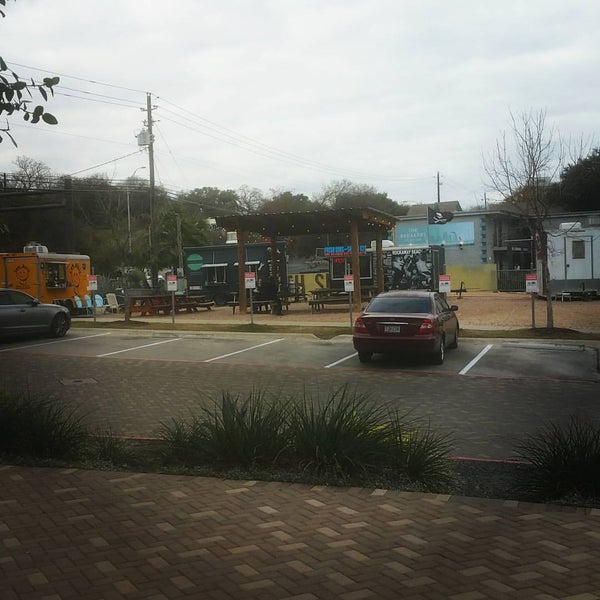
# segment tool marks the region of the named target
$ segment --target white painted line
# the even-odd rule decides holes
[[[143,345],[112,352],[107,353],[98,355],[95,357],[104,357],[132,351],[149,347],[155,346],[180,340],[182,338],[173,338],[157,342]]]
[[[58,340],[50,341],[39,343],[16,347],[6,348],[0,349],[0,352],[6,352],[37,347],[55,344],[60,343],[76,341],[109,335],[110,335],[110,331],[105,333],[97,334],[88,336],[76,337],[62,338]]]
[[[472,360],[459,372],[459,375],[465,375],[493,346],[493,344],[489,344]]]
[[[356,352],[354,353],[325,366],[324,368],[330,368],[335,366],[341,363],[353,358],[357,356],[359,354]]]
[[[237,351],[226,354],[208,359],[204,361],[208,363],[214,361],[232,356],[238,354],[250,351],[259,348],[275,343],[282,341],[286,338],[281,338],[274,340],[268,342]]]

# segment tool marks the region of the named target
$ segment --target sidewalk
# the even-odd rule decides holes
[[[5,600],[170,600],[182,598],[225,600],[261,599],[294,600],[336,599],[443,600],[514,599],[541,600],[594,600],[600,598],[600,571],[597,567],[600,538],[600,510],[561,509],[540,505],[367,489],[345,489],[153,474],[2,466],[0,470],[0,599]]]

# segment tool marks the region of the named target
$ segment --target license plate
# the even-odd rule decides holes
[[[400,325],[385,325],[384,328],[384,333],[401,333],[401,329],[402,329]]]

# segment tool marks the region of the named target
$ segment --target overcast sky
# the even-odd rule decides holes
[[[0,56],[23,77],[62,76],[56,95],[45,107],[60,120],[57,126],[26,124],[19,115],[9,121],[19,146],[16,150],[6,139],[0,145],[0,172],[16,170],[12,162],[21,154],[46,163],[55,173],[89,175],[100,172],[120,181],[148,162],[146,152],[119,159],[138,150],[136,136],[143,126],[146,91],[152,94],[157,182],[174,192],[209,186],[232,190],[244,185],[262,190],[281,189],[312,195],[334,180],[345,179],[374,186],[400,203],[425,203],[437,200],[436,172],[440,173],[442,201],[458,200],[465,209],[481,200],[488,189],[482,161],[509,122],[509,111],[547,110],[547,123],[565,136],[597,138],[600,120],[600,2],[592,0],[506,0],[502,3],[452,0],[178,0],[171,2],[152,0],[19,0],[9,3],[0,22]],[[148,168],[137,173],[147,177]]]

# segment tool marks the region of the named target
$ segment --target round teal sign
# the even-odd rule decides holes
[[[187,257],[186,265],[190,271],[198,271],[202,269],[203,265],[203,257],[198,254],[192,254]]]

